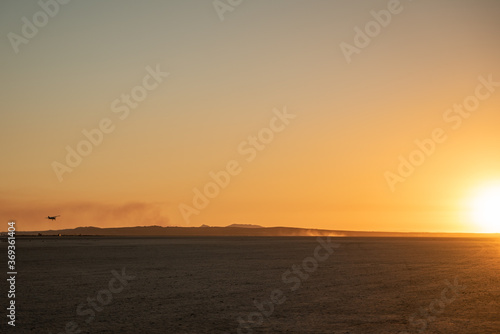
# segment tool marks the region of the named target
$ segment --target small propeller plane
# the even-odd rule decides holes
[[[61,215],[57,215],[55,216],[47,216],[46,219],[53,220],[57,220],[55,219]]]

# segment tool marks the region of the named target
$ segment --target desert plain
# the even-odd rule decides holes
[[[383,333],[500,333],[500,240],[496,238],[383,238],[319,237],[284,237],[42,237],[18,237],[16,297],[17,315],[15,328],[7,328],[6,321],[2,321],[2,332],[23,333],[323,333],[342,334]],[[322,242],[333,246],[324,248]],[[2,290],[7,290],[4,279]]]

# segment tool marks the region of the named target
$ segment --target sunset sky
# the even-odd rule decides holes
[[[500,1],[415,0],[387,1],[226,1],[66,1],[45,0],[47,15],[36,1],[5,0],[0,4],[1,58],[1,113],[0,216],[6,231],[8,219],[16,219],[18,230],[39,230],[85,226],[105,227],[146,225],[225,226],[234,223],[346,230],[478,232],[485,231],[474,221],[473,204],[483,189],[500,184]],[[219,185],[209,175],[229,168],[233,173]],[[80,160],[74,157],[67,163],[68,149],[86,153]],[[62,215],[54,222],[43,218],[49,215]],[[94,145],[83,134],[94,133]],[[410,167],[400,159],[419,163]],[[420,143],[428,153],[418,153]]]

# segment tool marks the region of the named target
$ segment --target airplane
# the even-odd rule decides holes
[[[61,215],[56,215],[58,216],[47,216],[46,219],[55,220],[57,220],[55,219]]]

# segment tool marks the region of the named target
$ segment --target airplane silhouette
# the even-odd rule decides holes
[[[53,220],[57,220],[55,219],[61,215],[56,215],[58,216],[47,216],[46,219]]]

